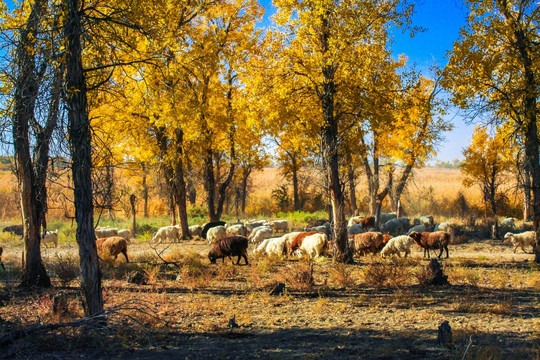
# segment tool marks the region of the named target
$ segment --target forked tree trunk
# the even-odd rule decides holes
[[[20,201],[24,232],[23,273],[21,287],[50,287],[51,283],[42,262],[40,247],[41,239],[41,227],[45,220],[46,198],[45,183],[48,161],[48,139],[37,139],[36,147],[43,146],[33,164],[30,150],[29,125],[34,116],[35,104],[39,86],[38,75],[36,73],[33,41],[37,36],[38,27],[46,7],[46,1],[38,0],[32,6],[31,12],[24,28],[21,32],[17,49],[17,81],[15,85],[15,99],[13,119],[13,135],[16,163],[16,170],[20,194]],[[45,164],[40,163],[45,160]]]
[[[87,316],[103,313],[103,303],[101,277],[93,225],[93,202],[91,176],[92,159],[91,152],[91,139],[90,124],[88,113],[85,77],[83,72],[81,38],[82,33],[80,0],[64,0],[66,11],[64,26],[66,45],[66,91],[68,111],[68,132],[72,162],[72,169],[74,188],[74,197],[77,226],[76,239],[79,246],[79,251],[81,271],[81,288],[84,298],[84,309]]]

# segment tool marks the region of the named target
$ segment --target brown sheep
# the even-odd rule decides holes
[[[127,251],[127,242],[124,238],[116,236],[112,236],[114,237],[102,238],[96,240],[96,246],[99,253],[105,253],[114,258],[115,262],[118,256],[121,252],[126,259],[126,262],[129,262]]]
[[[317,231],[311,231],[307,232],[302,232],[296,236],[294,240],[292,241],[290,246],[289,249],[289,254],[291,254],[296,250],[300,248],[305,237],[318,233]]]
[[[365,217],[361,219],[357,222],[357,224],[361,224],[362,228],[365,231],[375,227],[375,217],[373,216],[368,216],[370,217]]]
[[[440,254],[439,252],[438,258],[442,257],[443,250],[446,250],[446,258],[450,257],[449,256],[448,245],[450,241],[450,233],[444,231],[430,232],[417,232],[415,231],[409,234],[409,235],[417,244],[424,249],[424,257],[427,251],[428,258],[430,258],[429,249],[440,249]]]
[[[383,234],[379,232],[366,232],[368,233],[356,234],[353,239],[350,243],[351,250],[355,253],[359,255],[364,255],[370,252],[370,253],[375,254],[381,251],[381,250],[391,237],[391,236],[387,234]]]
[[[245,258],[246,265],[248,265],[247,252],[248,245],[248,241],[247,237],[239,235],[235,235],[222,238],[215,243],[213,249],[209,251],[208,257],[211,263],[216,263],[216,259],[222,258],[224,263],[225,256],[226,257],[238,256],[237,265],[239,265],[241,257]]]

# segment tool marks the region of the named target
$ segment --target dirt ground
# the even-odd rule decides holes
[[[107,310],[117,306],[104,327],[69,327],[28,336],[0,348],[0,358],[20,359],[303,359],[540,359],[540,270],[532,263],[533,254],[513,253],[511,246],[497,241],[486,240],[450,246],[450,258],[442,261],[450,285],[437,287],[421,286],[421,274],[428,262],[416,246],[410,259],[392,260],[369,256],[358,258],[355,265],[335,265],[330,258],[317,259],[312,263],[295,259],[273,259],[249,257],[250,266],[233,266],[230,261],[211,266],[205,256],[210,246],[201,241],[159,245],[156,249],[169,265],[148,265],[162,263],[148,243],[134,242],[129,246],[130,265],[121,257],[114,263],[104,263],[104,298]],[[43,249],[44,261],[55,285],[51,290],[35,293],[21,293],[14,287],[22,247],[6,247],[3,258],[7,268],[1,281],[0,328],[3,334],[17,329],[76,320],[82,316],[77,279],[61,285],[56,263],[69,263],[78,255],[76,246]],[[450,349],[437,345],[437,329],[444,320],[452,327],[453,340]],[[129,284],[127,277],[137,271],[143,273],[148,281],[145,285]],[[53,306],[61,291],[67,302],[62,310],[54,312]],[[268,294],[280,281],[287,287],[281,297]]]

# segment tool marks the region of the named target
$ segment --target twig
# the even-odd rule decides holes
[[[137,311],[158,321],[166,323],[160,318],[155,313],[147,303],[137,299],[130,299],[123,303],[113,307],[99,314],[83,318],[72,322],[51,324],[33,327],[25,329],[13,331],[0,337],[0,347],[4,347],[12,343],[17,340],[33,334],[45,333],[54,330],[67,327],[79,327],[98,323],[97,320],[107,320],[107,316],[120,316],[131,320],[142,327],[145,325],[138,319],[126,313],[122,313],[122,311]]]
[[[472,344],[473,340],[472,342],[472,333],[469,338],[469,342],[466,348],[462,358],[461,360],[464,360],[469,349]]]
[[[160,251],[158,251],[157,246],[158,245],[154,246],[151,243],[150,246],[153,251],[154,249],[154,251],[156,255],[163,263],[163,264],[168,265],[170,264],[175,266],[178,268],[182,267],[177,263],[175,262],[170,262],[163,259],[163,257],[161,256],[172,244],[169,245]]]

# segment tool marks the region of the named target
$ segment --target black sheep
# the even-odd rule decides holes
[[[248,264],[247,254],[248,240],[246,236],[229,236],[221,239],[217,241],[214,245],[213,249],[209,251],[208,257],[212,263],[216,263],[216,259],[223,258],[223,263],[225,257],[239,256],[236,265],[239,265],[242,256],[245,260],[247,266]]]
[[[207,234],[208,230],[214,227],[219,226],[225,226],[226,223],[223,221],[214,221],[216,222],[212,222],[204,224],[202,228],[202,232],[201,237],[204,239],[206,239]]]

